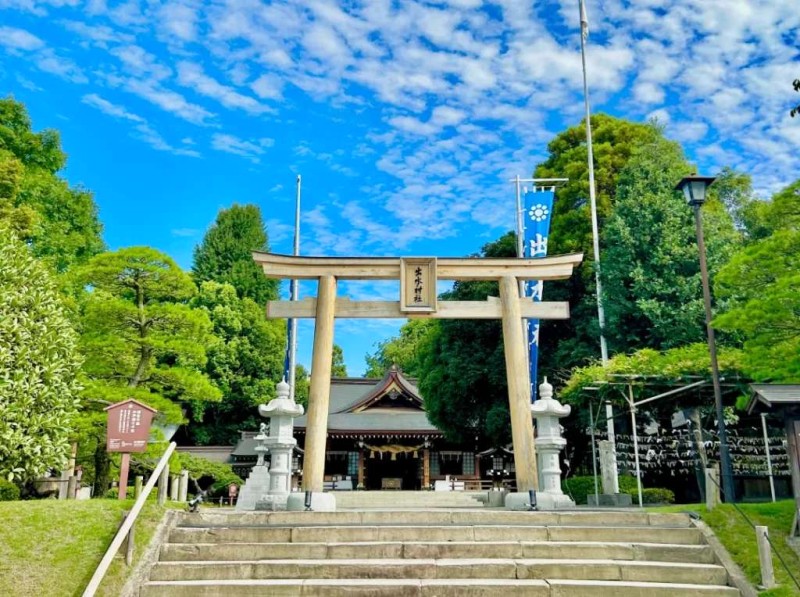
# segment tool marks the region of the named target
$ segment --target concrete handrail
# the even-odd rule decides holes
[[[162,456],[141,494],[135,502],[130,512],[120,527],[83,593],[83,597],[94,597],[95,594],[113,559],[136,520],[146,500],[176,447],[177,443],[171,442]]]

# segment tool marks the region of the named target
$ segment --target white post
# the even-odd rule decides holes
[[[182,470],[180,475],[179,490],[179,502],[186,502],[188,498],[188,484],[189,474],[187,470]]]
[[[289,366],[289,377],[288,381],[290,388],[289,397],[291,401],[295,401],[296,377],[297,328],[297,318],[292,318],[289,322],[290,327]],[[296,202],[294,248],[294,255],[299,256],[300,238],[300,210],[301,188],[301,176],[298,174],[296,185]],[[299,281],[293,278],[290,283],[290,297],[293,302],[299,300]]]
[[[600,255],[598,225],[595,190],[595,181],[593,159],[593,153],[588,86],[586,66],[585,47],[588,34],[588,23],[583,0],[579,0],[581,31],[581,50],[584,92],[587,147],[587,160],[589,179],[590,206],[593,240],[593,252],[595,271],[597,305],[600,336],[601,357],[603,366],[607,365],[608,355],[606,340],[604,335],[605,325],[600,268]]]
[[[610,444],[610,448],[613,452],[614,464],[613,470],[609,471],[609,475],[613,475],[613,482],[606,492],[605,485],[604,486],[604,493],[608,493],[619,494],[619,487],[618,472],[616,466],[616,446],[614,420],[613,407],[610,401],[606,401],[606,416],[608,441]]]
[[[764,441],[764,445],[767,463],[772,503],[776,501],[775,487],[769,445],[766,420],[766,413],[761,413],[762,428]]]
[[[180,492],[180,475],[170,475],[170,500],[174,502],[179,500]]]
[[[721,502],[719,481],[719,473],[718,468],[710,467],[705,469],[706,493],[706,507],[709,511],[715,508]]]
[[[768,538],[768,527],[764,526],[756,526],[755,529],[757,541],[761,574],[761,588],[768,589],[775,587],[775,582],[772,558],[771,549]]]
[[[641,473],[639,456],[638,437],[636,418],[636,407],[634,403],[632,385],[633,384],[628,383],[630,410],[634,443],[634,450],[636,474],[638,494],[638,500],[640,508],[643,507],[642,492]]]

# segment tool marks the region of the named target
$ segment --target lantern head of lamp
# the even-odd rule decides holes
[[[683,192],[687,202],[691,206],[701,206],[706,200],[706,192],[708,187],[715,181],[715,177],[698,176],[693,174],[682,178],[675,188]]]

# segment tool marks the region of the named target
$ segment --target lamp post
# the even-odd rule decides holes
[[[715,177],[708,177],[693,175],[682,178],[675,188],[683,192],[687,202],[694,210],[703,294],[704,298],[707,339],[711,363],[712,379],[717,417],[723,490],[726,502],[735,502],[731,462],[725,425],[714,331],[711,325],[712,318],[711,301],[702,222],[701,208],[706,199],[707,188],[714,182]]]

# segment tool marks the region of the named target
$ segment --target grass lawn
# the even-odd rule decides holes
[[[760,570],[755,531],[732,506],[723,504],[711,511],[706,510],[705,505],[696,504],[649,508],[650,511],[673,512],[692,511],[698,513],[703,521],[711,528],[754,586],[760,583]],[[768,526],[770,538],[776,551],[780,553],[795,577],[800,581],[800,557],[787,545],[786,540],[794,515],[794,500],[785,500],[774,503],[738,504],[739,507],[755,525]],[[773,553],[773,564],[776,580],[781,585],[774,589],[760,593],[763,596],[776,597],[800,596],[800,590],[793,583],[777,557]]]
[[[38,500],[34,501],[0,502],[0,595],[12,597],[51,595],[59,597],[81,595],[112,539],[122,519],[122,511],[132,509],[133,500],[98,499],[83,501]],[[136,524],[135,550],[135,564],[141,556],[164,512],[154,501],[149,501],[141,513]],[[97,594],[101,595],[116,596],[124,583],[128,569],[119,555],[110,568]]]

